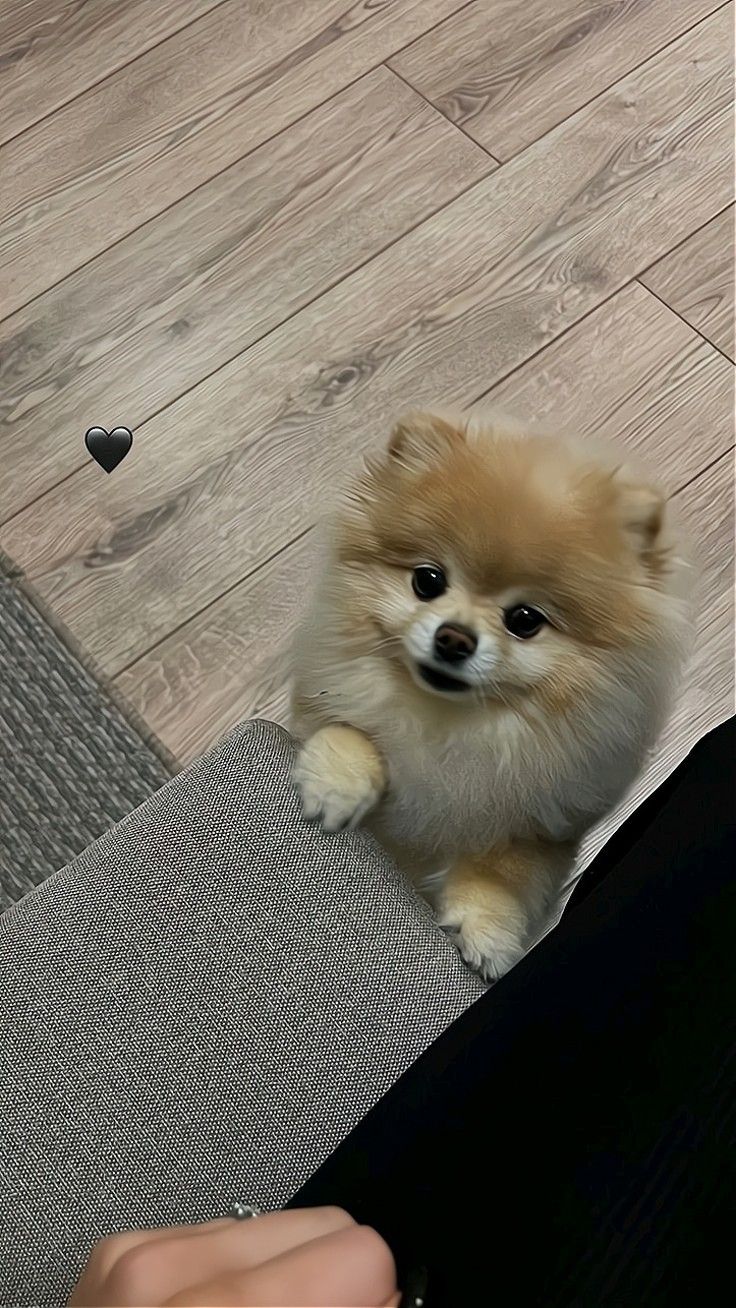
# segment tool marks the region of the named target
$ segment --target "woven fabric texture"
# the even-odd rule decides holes
[[[287,733],[269,723],[247,723],[0,919],[0,1302],[15,1308],[63,1304],[94,1240],[126,1227],[204,1220],[224,1213],[233,1199],[274,1207],[285,1201],[407,1067],[483,990],[412,890],[365,834],[328,837],[302,820],[288,779],[293,747]]]
[[[170,777],[171,772],[68,649],[20,589],[2,574],[0,561],[0,912],[82,851],[104,831],[148,797]]]

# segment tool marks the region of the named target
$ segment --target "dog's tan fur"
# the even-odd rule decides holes
[[[632,783],[661,727],[687,644],[689,626],[686,575],[663,496],[604,451],[571,439],[525,433],[498,419],[413,412],[397,423],[384,456],[370,463],[339,509],[327,545],[327,562],[296,644],[295,726],[304,741],[294,774],[306,812],[331,830],[365,821],[412,876],[439,880],[438,919],[455,930],[462,955],[489,978],[504,974],[537,931],[571,869],[581,836],[614,805]],[[480,635],[477,668],[467,665],[474,687],[459,697],[428,689],[415,672],[440,621],[462,623]],[[503,609],[520,602],[539,605],[551,622],[529,641],[516,640],[503,626]],[[446,569],[450,589],[428,603],[417,599],[410,586],[413,567],[430,562]]]

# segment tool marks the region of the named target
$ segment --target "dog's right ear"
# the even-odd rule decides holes
[[[398,420],[392,431],[388,447],[389,457],[411,472],[421,473],[437,465],[459,444],[465,440],[464,427],[440,415],[422,411],[409,411]]]

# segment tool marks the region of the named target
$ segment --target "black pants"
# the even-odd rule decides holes
[[[719,1308],[736,1297],[736,1176],[734,1165],[736,942],[736,882],[733,869],[734,719],[702,740],[673,776],[621,828],[580,881],[557,928],[465,1014],[416,1062],[295,1196],[289,1207],[336,1203],[381,1232],[395,1253],[401,1276],[418,1261],[428,1268],[427,1308],[595,1308],[655,1305]]]

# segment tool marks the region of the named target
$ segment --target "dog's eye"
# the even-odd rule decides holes
[[[505,627],[511,634],[520,639],[526,640],[536,635],[548,621],[542,612],[532,606],[520,604],[505,610],[503,617]]]
[[[446,575],[441,568],[433,565],[420,565],[413,570],[412,585],[414,592],[420,600],[431,600],[443,594],[447,589],[448,584]]]

